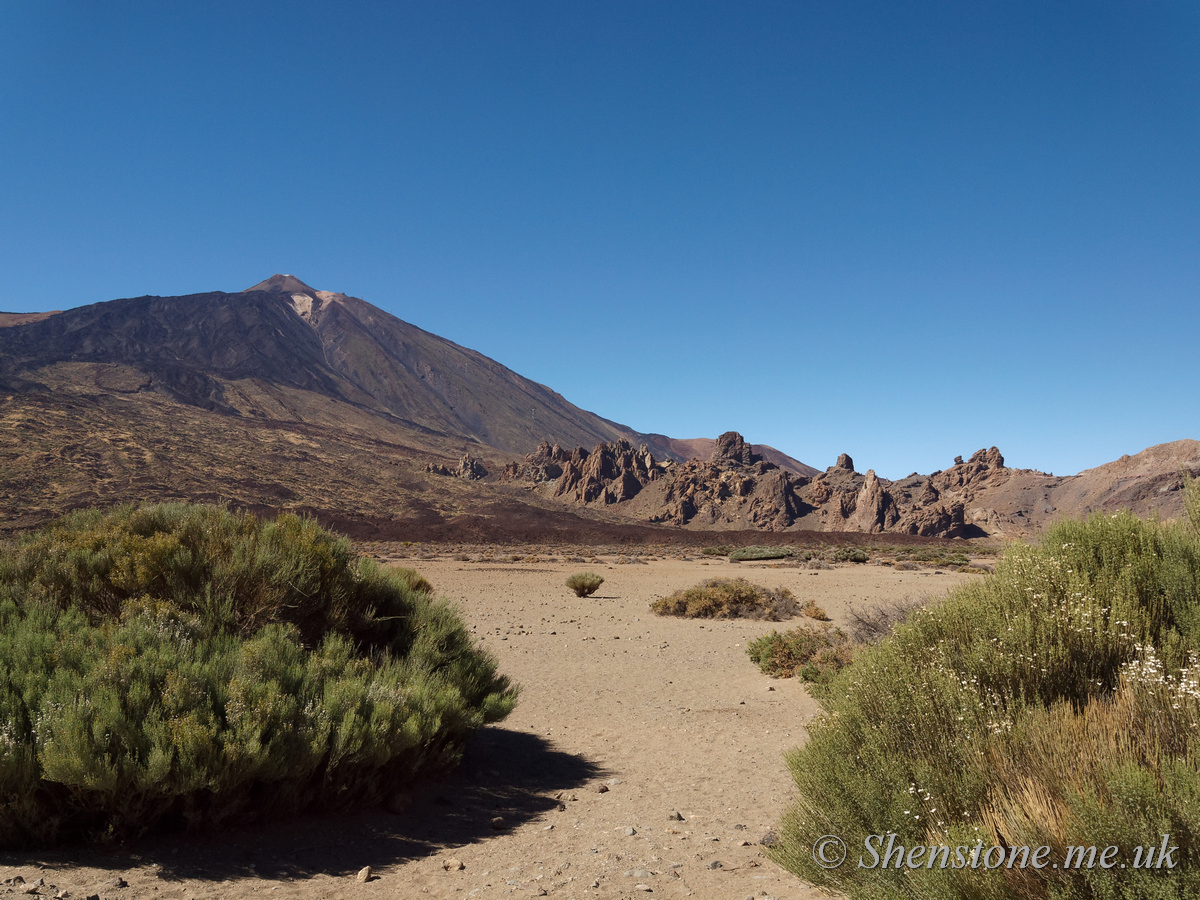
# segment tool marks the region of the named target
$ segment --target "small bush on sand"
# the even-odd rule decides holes
[[[825,610],[810,598],[801,606],[801,613],[807,617],[826,622],[830,620]]]
[[[821,696],[823,715],[809,726],[807,743],[787,756],[798,797],[779,828],[770,856],[804,879],[858,898],[1157,898],[1185,898],[1200,894],[1200,606],[1200,535],[1188,522],[1147,522],[1123,512],[1053,525],[1038,546],[1010,545],[993,574],[960,586],[943,602],[915,611],[887,637],[858,651],[853,665],[832,680]],[[949,846],[951,864],[895,868],[873,863],[865,842],[870,835],[886,835],[897,846]],[[812,857],[815,839],[837,834],[851,850],[846,866],[826,870]],[[1110,867],[1061,868],[1069,847],[1118,847]],[[1134,866],[1149,845],[1157,851],[1165,834],[1173,848],[1173,869]],[[1014,849],[1044,847],[1057,867],[1011,866]],[[957,847],[970,859],[1005,859],[1005,866],[954,868]],[[1192,483],[1185,496],[1200,513],[1200,487]]]
[[[768,560],[792,557],[795,551],[789,547],[748,546],[734,550],[728,554],[730,561]]]
[[[798,615],[800,608],[792,595],[786,588],[768,589],[753,584],[742,578],[732,579],[716,578],[655,601],[651,605],[652,610],[661,615],[671,615],[695,618],[745,618],[778,621]]]
[[[727,545],[715,545],[717,546],[706,547],[701,549],[701,554],[709,556],[725,556],[731,553],[735,549]]]
[[[574,574],[567,579],[566,584],[578,597],[586,597],[594,593],[604,582],[604,578],[591,572]]]
[[[420,576],[395,575],[351,554],[348,542],[295,515],[282,515],[270,523],[215,507],[169,504],[76,513],[0,552],[0,847],[42,845],[73,838],[114,840],[168,827],[213,828],[300,812],[373,804],[410,781],[456,764],[465,740],[481,725],[503,719],[514,708],[516,692],[445,600],[435,600]]]
[[[755,640],[748,645],[747,652],[751,659],[766,674],[777,677],[797,677],[804,681],[825,684],[839,671],[852,661],[852,648],[849,638],[839,628],[800,626],[783,633],[774,631]]]

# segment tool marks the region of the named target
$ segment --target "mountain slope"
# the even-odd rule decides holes
[[[769,447],[748,445],[733,431],[714,439],[684,440],[634,431],[580,408],[493,360],[418,328],[356,298],[311,288],[292,275],[277,275],[244,291],[117,300],[56,313],[0,318],[0,529],[23,528],[77,506],[150,498],[224,500],[253,508],[310,510],[330,521],[350,513],[376,523],[472,520],[482,533],[493,527],[482,510],[527,521],[588,521],[722,530],[853,531],[929,537],[1033,536],[1055,517],[1128,507],[1140,514],[1180,515],[1181,471],[1200,475],[1200,442],[1178,440],[1070,477],[1007,468],[998,449],[982,450],[943,471],[893,482],[857,472],[847,454],[822,473]]]
[[[545,438],[572,444],[638,437],[633,431],[574,406],[549,388],[526,379],[495,361],[400,320],[360,300],[311,288],[291,276],[277,276],[238,295],[216,292],[178,297],[144,297],[93,304],[24,325],[0,329],[0,390],[21,391],[93,378],[93,387],[104,389],[81,365],[121,366],[144,377],[137,390],[159,392],[181,403],[216,412],[273,419],[308,421],[330,399],[444,442],[483,445],[510,452],[526,451]]]

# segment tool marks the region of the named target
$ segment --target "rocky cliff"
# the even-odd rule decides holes
[[[545,442],[521,463],[511,463],[501,476],[508,482],[526,482],[552,496],[577,504],[615,507],[636,520],[696,528],[755,528],[768,531],[801,530],[895,533],[932,537],[1029,537],[1058,515],[1076,515],[1128,506],[1142,514],[1153,511],[1168,517],[1179,514],[1177,496],[1184,471],[1200,475],[1200,443],[1191,440],[1161,447],[1073,477],[1057,477],[1034,470],[1008,468],[998,448],[979,449],[965,461],[960,456],[945,470],[889,482],[870,470],[860,475],[848,453],[840,455],[836,464],[816,476],[798,475],[765,460],[734,431],[718,438],[708,459],[695,458],[683,463],[657,462],[644,446],[636,450],[626,441],[598,444],[590,453],[580,447],[569,452]]]

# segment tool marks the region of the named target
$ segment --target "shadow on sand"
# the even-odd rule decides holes
[[[377,869],[428,856],[443,850],[488,840],[499,835],[491,820],[500,815],[508,831],[559,808],[555,794],[607,776],[608,771],[582,757],[557,750],[539,736],[490,726],[479,731],[466,746],[461,766],[437,780],[414,785],[408,807],[399,815],[375,808],[345,815],[312,815],[205,836],[168,835],[151,837],[111,850],[83,847],[39,853],[2,853],[0,861],[11,865],[40,864],[56,870],[84,866],[116,872],[141,867],[156,867],[163,881],[195,880],[218,881],[241,878],[304,879],[318,875],[347,876],[367,865]]]

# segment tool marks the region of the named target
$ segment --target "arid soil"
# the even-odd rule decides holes
[[[759,841],[775,826],[792,793],[783,753],[805,741],[805,727],[819,709],[802,684],[762,676],[745,654],[748,640],[791,623],[665,619],[647,609],[653,599],[712,577],[741,575],[767,587],[786,586],[801,600],[812,598],[841,626],[852,608],[865,610],[890,598],[932,597],[973,576],[927,569],[897,571],[887,566],[845,564],[819,571],[706,558],[692,551],[671,550],[642,564],[622,563],[619,548],[599,548],[583,562],[539,555],[536,547],[490,554],[478,547],[439,553],[395,546],[398,553],[431,557],[388,560],[417,568],[458,605],[471,628],[523,691],[514,715],[474,737],[458,770],[395,801],[393,811],[369,808],[348,816],[307,818],[210,837],[156,836],[113,850],[77,849],[0,855],[0,894],[22,892],[41,878],[40,896],[143,898],[378,898],[547,896],[565,898],[812,898],[824,896],[767,860]],[[563,585],[568,575],[589,569],[606,578],[594,597],[578,599]],[[372,867],[369,882],[356,880],[365,866]]]

